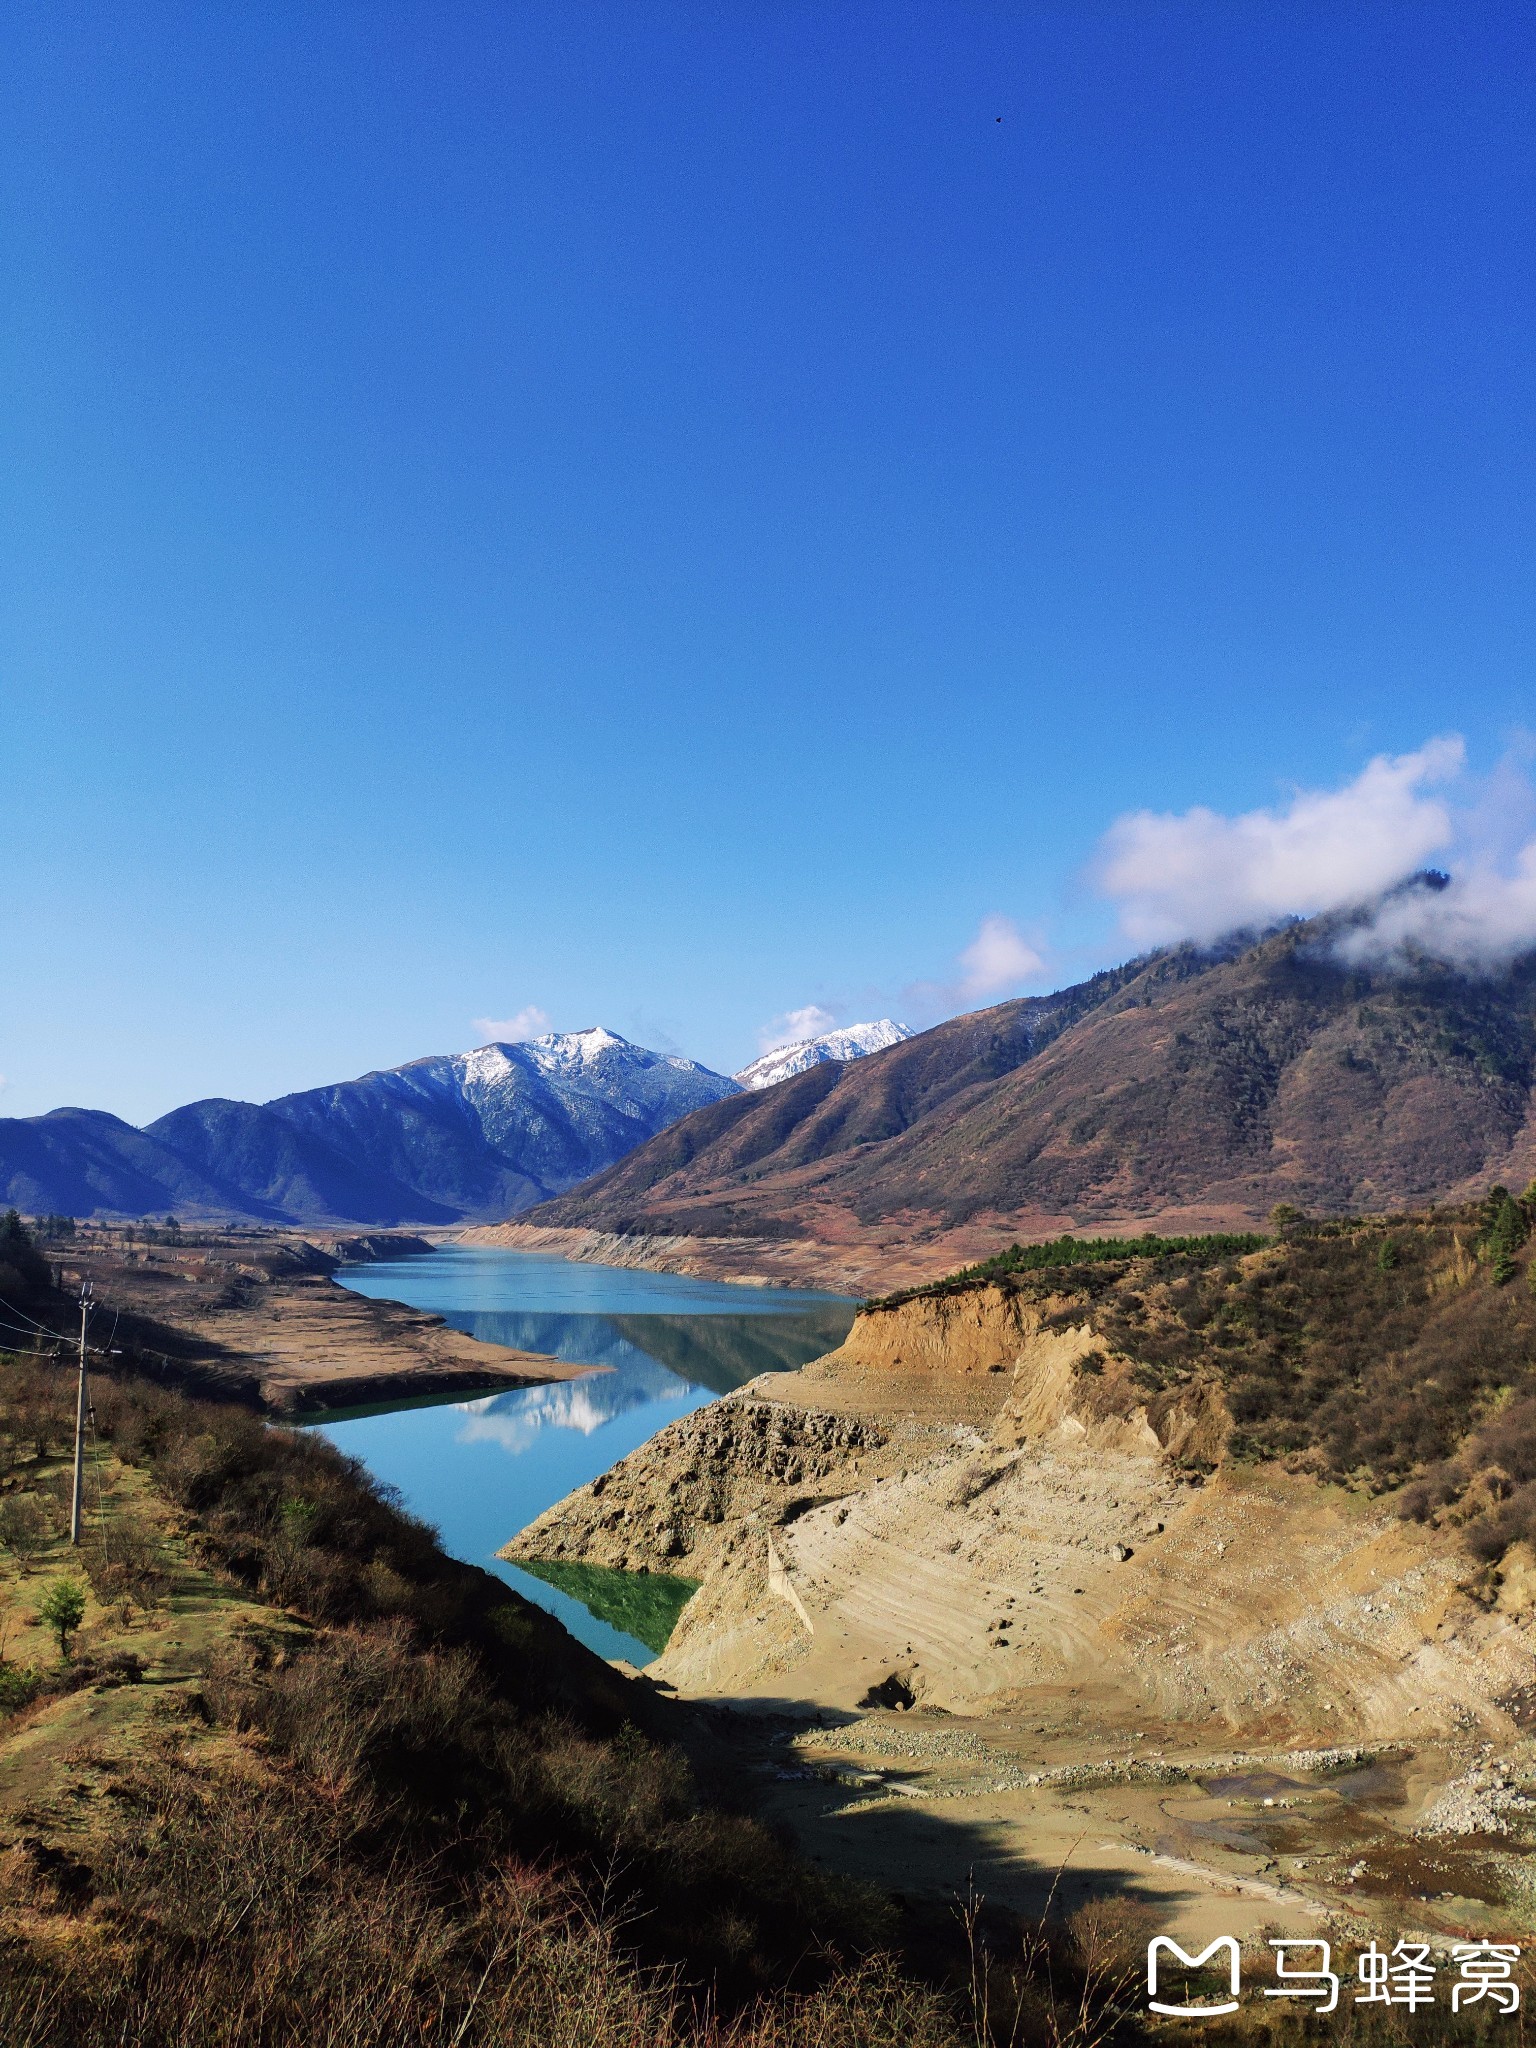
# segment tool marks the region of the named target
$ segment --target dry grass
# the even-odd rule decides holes
[[[53,1743],[60,1767],[47,1785],[32,1767],[32,1804],[0,1860],[0,2040],[8,2047],[261,2048],[439,2043],[502,2048],[774,2048],[792,2042],[949,2048],[960,2041],[948,2003],[890,1960],[893,1913],[874,1895],[815,1870],[749,1816],[701,1793],[688,1759],[659,1723],[673,1710],[623,1682],[495,1579],[445,1558],[432,1533],[328,1443],[128,1377],[97,1380],[94,1396],[110,1512],[90,1518],[84,1557],[96,1602],[78,1656],[26,1674],[11,1664],[0,1704],[36,1759]],[[0,1531],[20,1587],[59,1550],[72,1413],[70,1375],[54,1363],[0,1358]],[[130,1719],[102,1720],[95,1695],[144,1675],[129,1647],[180,1637],[177,1683],[134,1687]],[[188,1572],[217,1604],[219,1577],[230,1587],[230,1617],[194,1672],[185,1667]]]
[[[533,2048],[968,2048],[1005,2043],[1094,2048],[1136,2025],[1120,2008],[1125,1960],[1105,1929],[1001,1930],[985,1949],[899,1925],[886,1900],[813,1866],[697,1774],[670,1731],[672,1709],[621,1682],[497,1581],[444,1557],[430,1532],[330,1444],[128,1378],[97,1382],[96,1407],[117,1503],[87,1554],[98,1609],[76,1658],[0,1698],[35,1759],[56,1727],[65,1804],[32,1776],[37,1805],[0,1856],[0,2043],[16,2048]],[[0,1360],[0,1502],[28,1502],[57,1547],[58,1461],[71,1425],[67,1375],[44,1364]],[[229,1614],[188,1667],[189,1577]],[[142,1685],[133,1649],[175,1634],[182,1643],[176,1681]]]
[[[200,1772],[185,1757],[146,1763],[119,1788],[128,1817],[113,1851],[93,1873],[94,1900],[76,1914],[73,1939],[11,1946],[0,1964],[0,2035],[11,2048],[99,2048],[131,2040],[147,2048],[275,2048],[303,2040],[332,2048],[400,2048],[443,2042],[470,2048],[774,2048],[791,2042],[948,2048],[959,2040],[939,2001],[878,1958],[836,1972],[813,1992],[765,1998],[723,2018],[674,1971],[642,1968],[626,1946],[626,1930],[561,1873],[509,1859],[459,1884],[400,1857],[372,1868],[357,1865],[342,1810],[285,1784]],[[7,1873],[8,1904],[35,1908],[58,1878],[17,1869]]]

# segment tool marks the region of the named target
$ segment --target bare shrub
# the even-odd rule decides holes
[[[58,1367],[40,1361],[11,1359],[2,1378],[6,1432],[12,1446],[13,1460],[26,1455],[39,1462],[47,1459],[56,1448],[62,1449],[73,1437],[73,1410],[66,1381]]]
[[[960,2048],[947,2006],[880,1956],[836,1970],[814,1990],[769,1994],[724,2017],[672,1969],[645,1968],[625,1947],[626,1926],[601,1910],[569,1874],[510,1856],[457,1882],[401,1861],[360,1856],[351,1812],[287,1785],[164,1759],[148,1760],[121,1785],[117,1809],[126,1816],[89,1878],[119,1934],[113,1969],[99,1970],[87,1944],[57,1944],[32,1952],[13,1943],[0,1971],[0,2038],[38,2048],[106,2048],[128,2039],[147,2048],[262,2048],[279,2041],[318,2040],[333,2048],[412,2048],[430,2038],[473,2048],[853,2048]]]
[[[94,1591],[104,1604],[130,1599],[146,1609],[164,1597],[170,1583],[170,1574],[160,1533],[153,1523],[129,1510],[117,1510],[105,1517],[103,1525],[84,1547],[83,1561]]]
[[[53,1519],[36,1497],[24,1494],[10,1494],[0,1499],[0,1544],[26,1571],[53,1537]]]

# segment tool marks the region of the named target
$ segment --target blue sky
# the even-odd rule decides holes
[[[1060,982],[1133,948],[1097,885],[1102,837],[1127,812],[1282,808],[1453,731],[1484,779],[1533,721],[1532,15],[1520,5],[648,5],[20,5],[0,32],[5,271],[0,686],[5,862],[0,1112],[86,1101],[138,1120],[207,1093],[260,1097],[463,1045],[529,1008],[739,1066],[776,1016],[814,1003],[841,1020],[971,1001],[985,979],[955,964],[989,918],[1020,934],[1011,989]]]

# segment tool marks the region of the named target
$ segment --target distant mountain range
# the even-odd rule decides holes
[[[1257,941],[1163,951],[1059,992],[960,1017],[850,1064],[814,1064],[767,1089],[730,1095],[691,1113],[589,1183],[531,1212],[526,1222],[631,1234],[863,1246],[956,1260],[1015,1237],[1129,1224],[1179,1230],[1252,1223],[1279,1201],[1324,1213],[1379,1212],[1464,1194],[1497,1178],[1520,1190],[1536,1173],[1536,957],[1482,976],[1424,963],[1393,971],[1349,965],[1337,948],[1344,919],[1298,922]]]
[[[215,1098],[177,1108],[141,1131],[104,1112],[65,1108],[31,1119],[0,1120],[0,1195],[31,1213],[221,1215],[282,1222],[435,1223],[502,1218],[597,1173],[684,1114],[739,1091],[736,1082],[683,1057],[655,1053],[600,1028],[415,1062],[259,1105]]]
[[[501,1220],[590,1178],[693,1110],[742,1093],[743,1083],[683,1057],[652,1052],[600,1027],[423,1060],[258,1105],[219,1097],[184,1105],[140,1130],[107,1113],[69,1107],[28,1119],[0,1119],[0,1201],[35,1214],[214,1217],[288,1223],[422,1224]],[[851,1059],[899,1025],[859,1026],[770,1056]],[[848,1041],[844,1050],[822,1051],[835,1039]]]
[[[736,1073],[734,1079],[746,1090],[764,1089],[820,1063],[835,1062],[845,1063],[885,1049],[914,1035],[909,1028],[890,1019],[861,1023],[774,1048]]]
[[[1281,1201],[1323,1213],[1378,1212],[1462,1196],[1496,1178],[1520,1190],[1536,1175],[1536,956],[1483,976],[1432,965],[1368,969],[1340,957],[1341,919],[1320,919],[1217,948],[1164,950],[1060,991],[956,1018],[915,1037],[888,1019],[774,1050],[732,1078],[597,1029],[426,1060],[258,1105],[218,1099],[190,1104],[139,1130],[108,1114],[72,1108],[0,1123],[0,1200],[34,1213],[210,1216],[374,1227],[506,1220],[671,1239],[753,1240],[785,1251],[735,1262],[793,1279],[833,1268],[788,1247],[846,1248],[849,1272],[955,1263],[1015,1238],[1134,1224],[1178,1231],[1252,1223]]]

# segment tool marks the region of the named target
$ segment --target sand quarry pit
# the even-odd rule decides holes
[[[1449,1538],[1402,1521],[1383,1500],[1221,1456],[1225,1419],[1207,1397],[1149,1411],[1088,1328],[1048,1329],[1014,1298],[984,1289],[957,1303],[920,1301],[862,1316],[843,1349],[795,1374],[767,1376],[673,1427],[528,1528],[507,1553],[675,1573],[702,1581],[650,1677],[735,1723],[770,1808],[791,1823],[812,1854],[902,1890],[953,1896],[973,1883],[993,1901],[1033,1912],[1110,1899],[1185,1933],[1413,1924],[1446,1939],[1529,1923],[1536,1914],[1536,1862],[1526,1855],[1526,1817],[1536,1821],[1536,1748],[1523,1729],[1536,1688],[1536,1631],[1523,1601],[1488,1591]]]

